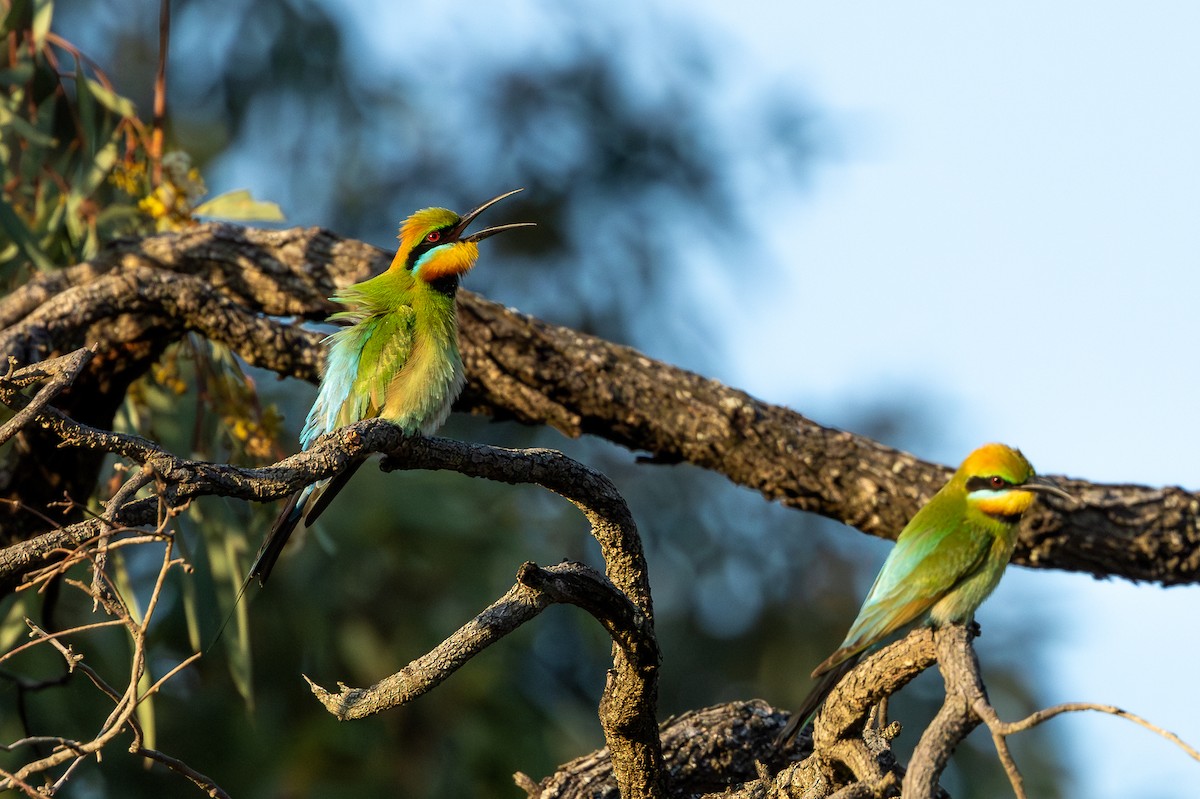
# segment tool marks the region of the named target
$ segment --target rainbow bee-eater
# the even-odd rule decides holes
[[[1071,497],[1045,478],[1038,477],[1025,457],[1017,450],[994,442],[971,452],[948,482],[916,513],[900,533],[841,646],[813,670],[812,678],[822,678],[778,738],[780,745],[790,740],[817,711],[827,695],[870,649],[893,634],[923,624],[938,626],[953,623],[970,623],[978,607],[996,587],[1013,553],[1021,516],[1033,505],[1036,493],[1050,493],[1073,502]]]
[[[465,381],[459,347],[455,298],[461,277],[474,267],[479,254],[477,242],[497,233],[534,224],[518,223],[493,226],[465,236],[465,228],[484,210],[520,189],[497,196],[462,216],[443,208],[423,208],[409,217],[399,226],[399,246],[389,268],[378,276],[339,290],[331,300],[347,307],[328,319],[345,326],[326,338],[327,353],[318,395],[307,417],[300,439],[304,451],[322,435],[365,418],[382,417],[410,434],[431,434],[444,422]],[[330,479],[311,484],[293,495],[264,541],[249,575],[264,584],[287,540],[298,524],[311,525],[361,463],[361,459]]]

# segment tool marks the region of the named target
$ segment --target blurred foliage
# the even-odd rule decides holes
[[[8,289],[25,278],[18,268],[26,263],[42,271],[95,256],[102,241],[128,228],[136,211],[108,179],[121,158],[127,187],[132,188],[139,170],[145,173],[140,145],[145,131],[130,101],[115,92],[110,80],[69,43],[50,30],[53,3],[28,0],[5,0],[0,31],[8,43],[4,68],[0,73],[0,130],[4,130],[0,143],[0,232],[0,276]]]
[[[781,265],[756,245],[774,201],[800,191],[823,144],[814,133],[815,111],[790,87],[758,86],[684,11],[627,4],[587,10],[533,0],[474,11],[313,0],[183,2],[174,4],[168,132],[212,185],[251,184],[259,195],[282,199],[290,219],[389,246],[397,220],[424,204],[465,207],[506,188],[527,187],[505,212],[540,223],[535,233],[491,241],[470,287],[556,322],[634,344],[698,370],[720,364],[729,325],[722,308],[768,288]],[[159,741],[171,754],[213,777],[235,796],[502,796],[518,768],[537,778],[602,742],[594,709],[609,660],[609,642],[597,625],[571,608],[553,608],[410,707],[362,722],[339,724],[314,702],[299,673],[323,683],[371,684],[423,652],[507,589],[521,561],[597,560],[577,510],[544,492],[427,473],[385,475],[362,469],[303,547],[285,557],[268,591],[253,590],[238,611],[251,624],[252,670],[245,629],[235,623],[205,660],[167,685],[156,706]],[[771,504],[698,468],[637,465],[630,453],[598,441],[565,441],[553,433],[455,415],[442,433],[507,446],[555,446],[607,473],[628,498],[646,540],[664,660],[660,714],[758,695],[785,707],[808,691],[807,672],[839,642],[887,546]],[[251,463],[291,449],[314,389],[242,367],[226,352],[190,338],[174,349],[130,395],[125,421],[179,451]],[[171,581],[157,632],[163,662],[211,640],[231,608],[229,597],[276,509],[214,499],[198,503],[181,536],[201,580]],[[148,107],[158,29],[149,3],[97,0],[60,7],[55,28],[97,58],[139,107]],[[74,776],[80,796],[187,795],[178,777],[113,757]],[[27,727],[49,732],[92,707],[66,690],[25,694],[5,683],[0,735],[9,740]],[[920,448],[928,397],[900,406],[890,400],[838,422],[893,445]],[[960,748],[956,797],[991,796],[1007,790],[987,739]],[[1051,745],[1021,760],[1026,779],[1045,797],[1056,796]],[[1030,661],[988,668],[996,693],[1028,696]],[[917,686],[899,711],[928,719],[937,696]],[[195,213],[191,165],[175,183]],[[134,584],[153,564],[129,562]],[[984,643],[1006,637],[988,628]]]
[[[70,42],[50,29],[55,4],[47,0],[3,0],[0,33],[8,42],[6,62],[0,72],[0,131],[0,232],[0,279],[9,289],[26,278],[20,267],[48,270],[94,257],[103,243],[117,237],[193,224],[196,214],[267,222],[282,219],[276,205],[254,202],[242,193],[201,203],[205,184],[185,153],[175,152],[162,157],[152,149],[148,127],[139,119],[134,103],[117,92],[107,75]],[[161,170],[151,170],[147,165],[161,160]]]

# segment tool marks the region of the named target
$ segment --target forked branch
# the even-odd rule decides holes
[[[941,773],[954,749],[968,733],[982,722],[987,725],[1017,799],[1026,799],[1022,776],[1007,746],[1007,736],[1029,729],[1062,713],[1092,710],[1127,718],[1176,744],[1194,759],[1200,760],[1200,753],[1174,735],[1133,714],[1112,706],[1093,703],[1068,703],[1039,711],[1020,721],[1008,723],[1002,721],[988,699],[969,631],[964,627],[956,625],[937,630],[936,641],[938,664],[946,685],[946,700],[933,722],[925,731],[915,751],[903,784],[903,796],[917,799],[933,796]]]
[[[625,798],[665,796],[663,760],[657,725],[657,674],[660,655],[655,635],[647,569],[637,528],[624,500],[606,477],[558,452],[544,449],[513,450],[417,437],[403,437],[388,448],[382,469],[451,469],[465,475],[512,483],[536,484],[561,495],[580,508],[589,522],[605,563],[605,576],[579,564],[561,564],[543,569],[528,562],[518,571],[517,582],[508,592],[434,650],[367,690],[342,686],[334,695],[309,682],[318,697],[338,718],[357,718],[411,700],[438,684],[477,653],[556,602],[574,604],[595,617],[613,638],[612,663],[598,709],[616,784]],[[362,422],[353,428],[366,429]]]

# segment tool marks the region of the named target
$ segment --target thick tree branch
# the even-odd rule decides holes
[[[970,645],[971,634],[962,625],[954,625],[938,631],[936,637],[938,661],[946,686],[946,696],[941,708],[918,742],[903,782],[903,794],[918,799],[933,797],[942,773],[957,746],[981,721],[972,708],[976,696],[986,696],[973,649]]]
[[[948,467],[928,463],[848,432],[823,427],[788,409],[763,402],[714,381],[646,358],[634,350],[536,320],[462,291],[460,305],[463,352],[470,382],[458,407],[533,424],[551,424],[568,435],[597,435],[650,454],[659,462],[686,461],[711,469],[786,505],[837,519],[873,535],[892,538],[949,475]],[[187,231],[121,243],[95,262],[41,278],[0,301],[0,350],[28,363],[93,343],[101,344],[92,370],[101,372],[132,356],[135,370],[144,369],[160,342],[190,329],[231,346],[250,363],[313,381],[320,358],[319,335],[276,320],[277,315],[319,319],[331,309],[326,298],[334,289],[386,267],[389,254],[317,229],[266,231],[207,224]],[[1200,581],[1200,497],[1183,489],[1091,484],[1076,480],[1063,483],[1082,502],[1078,508],[1044,507],[1028,515],[1014,560],[1021,564],[1176,584]],[[84,484],[72,483],[63,488],[74,495]]]
[[[667,772],[673,776],[668,790],[671,797],[697,797],[711,793],[724,797],[743,796],[740,792],[724,792],[730,786],[757,784],[761,775],[756,753],[768,750],[782,725],[781,716],[760,700],[719,705],[690,712],[665,720],[659,729]],[[564,764],[552,775],[537,782],[523,773],[514,776],[530,799],[617,799],[618,794],[608,750],[605,748]]]

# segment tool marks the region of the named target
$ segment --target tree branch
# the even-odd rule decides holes
[[[6,392],[5,402],[11,406],[25,404],[12,418],[0,426],[0,445],[6,442],[38,416],[51,400],[70,384],[93,355],[92,350],[80,349],[67,355],[45,361],[20,369],[15,369],[15,359],[10,358],[10,371],[0,381],[0,391]],[[21,386],[42,380],[46,382],[27,403],[17,390]]]
[[[612,664],[600,702],[600,719],[623,798],[663,796],[663,765],[656,720],[659,651],[653,631],[653,615],[648,575],[640,537],[628,507],[611,482],[603,475],[552,449],[511,450],[415,437],[404,437],[388,450],[381,469],[451,469],[465,475],[512,483],[532,483],[553,491],[575,504],[588,520],[604,560],[606,581],[589,579],[586,570],[562,568],[542,571],[523,569],[516,587],[422,661],[420,669],[411,667],[380,686],[390,694],[417,674],[421,683],[432,681],[430,688],[459,666],[475,646],[481,648],[538,613],[550,602],[567,601],[592,613],[613,636]],[[374,431],[363,422],[348,429]],[[446,667],[429,670],[442,660]]]
[[[562,563],[543,568],[527,561],[517,572],[517,582],[508,592],[432,650],[368,689],[354,689],[339,683],[340,691],[334,695],[305,676],[314,693],[329,712],[344,721],[364,718],[408,703],[437,686],[472,658],[552,605],[558,603],[577,605],[595,617],[613,638],[615,643],[632,658],[639,660],[648,653],[657,653],[657,645],[649,622],[610,581],[582,563]],[[657,668],[657,661],[637,664],[639,668]]]
[[[718,705],[689,712],[665,720],[659,730],[667,773],[672,776],[668,795],[675,797],[697,797],[711,793],[724,797],[742,796],[740,792],[724,792],[731,786],[756,784],[762,776],[756,754],[768,750],[782,726],[782,717],[761,700]],[[522,773],[513,776],[530,799],[616,799],[618,792],[607,747],[564,764],[553,774],[537,782]]]
[[[651,454],[657,462],[686,461],[716,471],[785,505],[836,519],[873,535],[892,538],[951,471],[847,432],[823,427],[786,408],[769,404],[712,380],[648,359],[635,350],[533,319],[463,291],[459,303],[463,354],[470,382],[457,407],[532,424],[550,424],[570,436],[596,435]],[[321,354],[319,335],[271,317],[322,318],[332,307],[326,299],[335,288],[361,279],[387,266],[389,254],[317,229],[264,231],[213,224],[117,245],[97,261],[37,279],[0,302],[0,349],[26,364],[91,343],[100,343],[95,369],[111,369],[125,351],[153,353],[144,342],[193,330],[230,346],[249,362],[284,374],[315,381]],[[1069,479],[1063,485],[1082,501],[1078,508],[1040,507],[1025,520],[1014,563],[1173,584],[1200,582],[1200,495],[1177,488],[1095,484]],[[66,488],[74,496],[84,488],[74,483]]]
[[[1021,774],[1007,746],[1007,736],[1029,729],[1062,713],[1091,710],[1124,717],[1174,743],[1193,759],[1200,760],[1200,752],[1172,734],[1131,713],[1112,706],[1093,703],[1069,703],[1041,710],[1018,722],[1006,723],[1001,720],[989,700],[980,672],[979,662],[971,644],[972,634],[963,626],[953,625],[937,631],[936,640],[938,663],[946,685],[946,700],[934,721],[925,731],[915,751],[904,781],[904,795],[918,798],[932,795],[941,773],[958,743],[981,722],[986,724],[1017,799],[1025,799],[1026,795]]]

